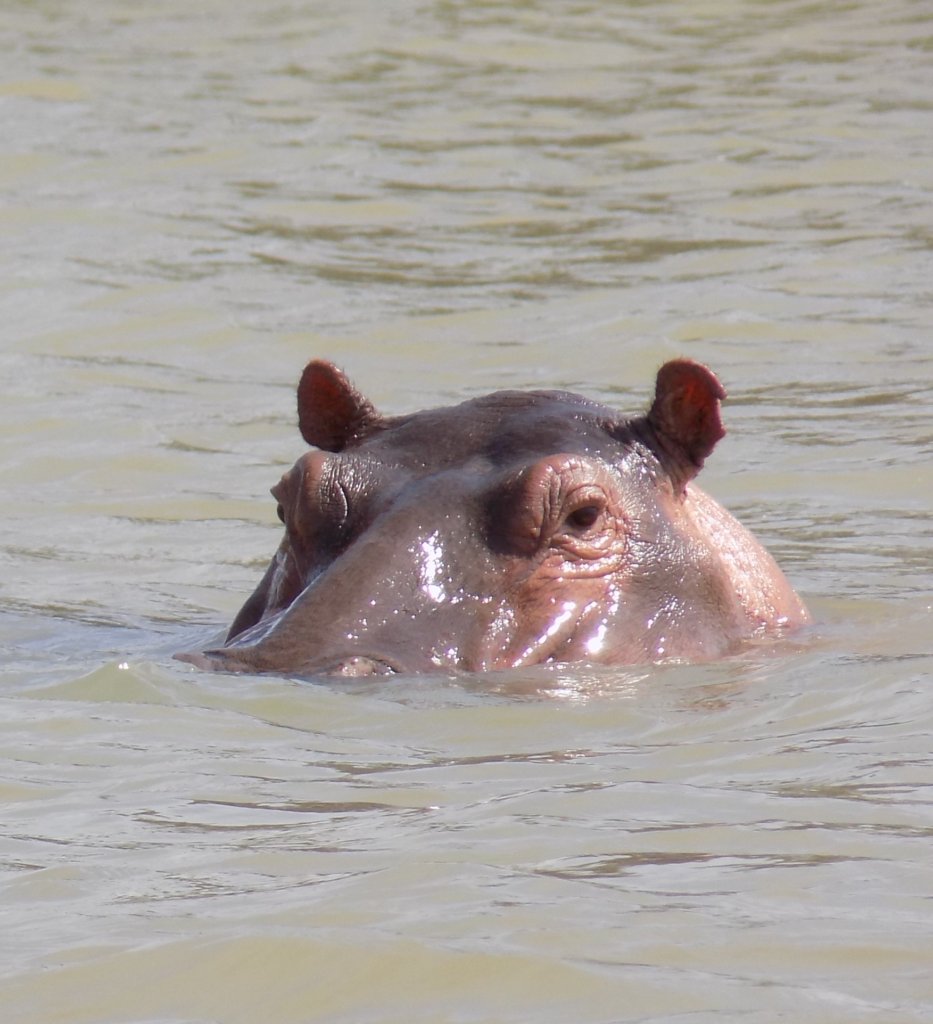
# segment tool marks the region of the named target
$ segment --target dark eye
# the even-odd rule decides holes
[[[279,519],[285,525],[285,517],[283,505],[278,502],[276,512]]]
[[[568,514],[565,521],[567,525],[573,528],[582,530],[591,528],[598,520],[601,514],[602,510],[601,506],[595,505],[586,505],[576,509]]]

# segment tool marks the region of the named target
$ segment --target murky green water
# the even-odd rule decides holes
[[[48,2],[6,4],[0,29],[0,366],[2,370],[0,528],[0,1006],[20,1024],[517,1022],[927,1022],[933,1014],[933,543],[933,342],[930,335],[933,220],[933,12],[925,2],[417,3]],[[310,356],[335,358],[386,411],[410,410],[507,386],[571,387],[634,412],[645,404],[657,365],[679,353],[711,364],[729,389],[726,438],[704,472],[703,484],[760,534],[813,607],[818,626],[798,644],[709,666],[345,685],[203,676],[169,657],[218,633],[253,587],[279,536],[268,488],[302,449],[293,420],[295,379]]]

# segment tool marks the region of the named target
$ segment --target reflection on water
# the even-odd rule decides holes
[[[929,332],[931,125],[930,15],[922,3],[654,3],[219,3],[134,6],[105,0],[94,5],[18,4],[5,10],[8,55],[0,88],[3,345],[0,643],[3,682],[2,1005],[16,1021],[348,1021],[927,1021],[933,1000],[929,912],[931,809],[931,355]],[[303,448],[293,421],[295,380],[310,356],[334,358],[387,413],[459,399],[498,387],[569,387],[631,412],[644,402],[658,364],[679,353],[710,363],[728,388],[727,437],[703,472],[705,486],[762,536],[812,606],[817,624],[803,636],[713,665],[603,670],[529,669],[506,676],[328,683],[202,675],[170,661],[172,651],[208,646],[254,586],[279,535],[268,488]]]

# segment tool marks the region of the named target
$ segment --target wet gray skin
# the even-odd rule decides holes
[[[688,360],[673,360],[659,370],[654,400],[647,415],[631,418],[567,392],[499,392],[455,406],[384,418],[335,366],[315,360],[306,367],[298,388],[299,427],[312,447],[272,490],[286,532],[258,587],[239,612],[222,648],[177,656],[200,667],[235,672],[357,676],[501,669],[555,662],[629,664],[663,660],[703,660],[722,656],[748,638],[781,634],[809,621],[806,609],[770,556],[746,529],[691,481],[724,433],[720,417],[721,385],[708,368]]]

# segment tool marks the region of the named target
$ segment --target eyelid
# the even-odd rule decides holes
[[[563,498],[562,518],[564,523],[569,522],[574,515],[587,509],[595,510],[593,522],[604,512],[609,503],[608,495],[602,487],[590,481],[573,489]]]
[[[589,529],[597,523],[604,509],[603,503],[590,502],[571,509],[564,518],[564,523],[572,528],[583,530]]]

